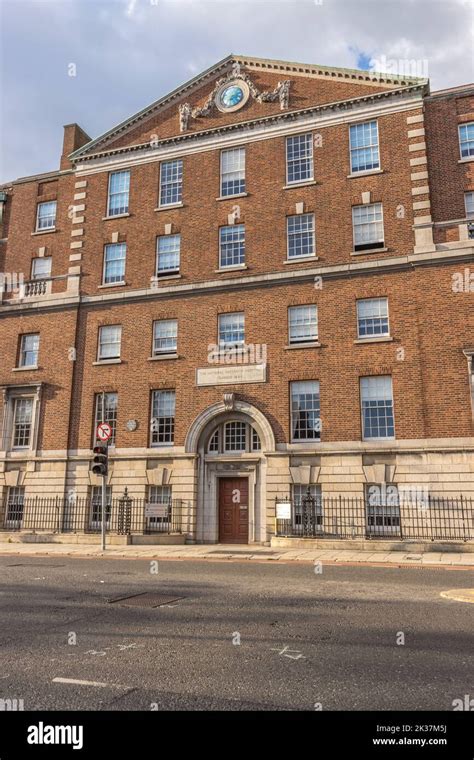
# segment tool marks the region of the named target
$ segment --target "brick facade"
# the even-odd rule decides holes
[[[474,94],[472,86],[430,95],[428,82],[383,80],[358,72],[320,69],[276,62],[230,58],[95,142],[75,124],[66,126],[60,171],[18,180],[1,188],[7,193],[0,241],[0,270],[7,277],[22,276],[27,285],[0,294],[0,418],[0,499],[13,486],[23,486],[26,494],[87,494],[98,479],[90,473],[95,393],[118,393],[117,433],[109,482],[118,496],[126,485],[132,494],[142,497],[164,467],[174,495],[191,501],[185,529],[189,540],[217,541],[217,478],[236,473],[251,480],[249,541],[267,541],[273,530],[276,496],[288,495],[295,484],[317,481],[324,493],[362,495],[377,466],[388,465],[392,483],[428,486],[432,494],[474,493],[473,355],[474,351],[474,253],[464,209],[464,193],[474,190],[473,160],[459,162],[458,124],[474,122]],[[209,367],[209,346],[218,342],[218,315],[228,312],[245,313],[245,343],[266,347],[265,382],[197,385],[196,370]],[[378,376],[392,377],[395,437],[388,440],[364,440],[361,418],[360,378]],[[291,439],[290,382],[320,381],[321,441],[298,442]],[[238,81],[242,71],[258,92],[277,93],[273,99],[260,101],[251,93],[243,108],[226,114],[211,106],[209,112],[180,125],[179,104],[203,109],[219,78]],[[213,426],[232,418],[247,421],[259,432],[261,452],[218,456],[210,460],[206,449]],[[377,121],[381,169],[350,175],[349,125]],[[174,444],[159,448],[150,446],[151,392],[162,388],[177,391]],[[352,206],[382,203],[384,245],[374,250],[353,250]],[[285,138],[311,133],[315,180],[287,187]],[[293,262],[287,258],[287,217],[303,213],[315,215],[316,257]],[[246,147],[245,196],[220,199],[220,151],[236,146]],[[357,332],[357,300],[388,298],[390,335],[361,342]],[[221,272],[219,265],[219,231],[234,213],[245,227],[245,267]],[[288,307],[317,304],[319,344],[307,347],[288,347]],[[12,404],[17,395],[37,394],[37,417],[29,446],[12,446]],[[159,209],[160,164],[175,158],[183,159],[183,205]],[[156,237],[181,234],[180,277],[155,280]],[[153,321],[178,320],[177,357],[151,361]],[[109,173],[130,170],[129,212],[107,219]],[[104,245],[126,242],[125,285],[103,284]],[[120,363],[97,363],[98,330],[104,325],[122,325]],[[19,370],[19,335],[40,333],[38,367]],[[36,232],[37,203],[57,200],[55,231]],[[29,286],[33,257],[52,258],[51,276],[44,285]],[[282,80],[290,80],[288,103],[279,101],[278,88]],[[128,420],[137,420],[136,430],[127,429]]]

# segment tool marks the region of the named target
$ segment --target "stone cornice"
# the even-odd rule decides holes
[[[368,106],[376,107],[382,104],[381,113],[383,113],[385,104],[389,103],[388,111],[394,104],[398,104],[397,110],[404,110],[404,106],[408,108],[415,98],[419,98],[421,106],[426,84],[417,84],[401,88],[339,101],[313,106],[302,109],[281,112],[259,118],[190,133],[180,133],[168,138],[157,140],[152,146],[150,142],[84,155],[74,156],[77,171],[85,170],[87,162],[119,156],[123,156],[125,160],[130,155],[147,151],[151,152],[151,157],[155,160],[161,148],[184,145],[208,140],[216,136],[253,134],[257,131],[273,126],[285,130],[285,125],[297,123],[296,130],[301,125],[304,129],[304,122],[317,117],[314,127],[324,126],[324,119],[328,118],[328,126],[334,118],[348,121],[347,113],[354,114],[353,118],[357,118],[357,112]]]
[[[85,295],[59,299],[57,304],[50,300],[44,304],[39,300],[33,303],[0,306],[0,318],[38,310],[45,311],[69,309],[73,306],[107,306],[115,304],[135,303],[151,300],[196,296],[220,292],[231,292],[237,290],[272,287],[297,283],[312,282],[317,276],[327,280],[405,271],[422,266],[441,266],[459,263],[464,264],[474,261],[474,245],[467,250],[439,251],[421,254],[410,254],[383,259],[330,266],[321,266],[292,271],[278,271],[264,274],[243,276],[225,280],[211,280],[163,287],[128,290],[117,293],[94,295]]]
[[[441,453],[474,451],[474,437],[453,437],[447,438],[400,439],[388,441],[321,441],[310,446],[300,445],[297,449],[295,444],[279,443],[274,451],[264,452],[264,458],[310,457],[344,455],[384,454],[407,455],[421,453],[439,452]],[[91,460],[92,449],[81,449],[79,450],[42,450],[35,453],[28,452],[11,454],[0,451],[0,462],[45,461],[76,461]],[[194,460],[198,458],[197,453],[185,452],[183,446],[176,446],[165,451],[155,448],[141,447],[143,448],[118,449],[111,452],[110,457],[113,461],[123,460],[166,459]]]

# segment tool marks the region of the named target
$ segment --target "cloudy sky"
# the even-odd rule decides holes
[[[78,122],[93,138],[230,53],[235,53],[343,67],[398,71],[396,67],[417,66],[411,73],[430,76],[432,90],[474,81],[474,0],[0,0],[0,182],[58,168],[64,123]]]

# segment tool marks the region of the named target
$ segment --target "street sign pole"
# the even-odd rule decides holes
[[[101,511],[102,515],[102,551],[105,551],[106,547],[106,475],[102,475],[102,507]]]

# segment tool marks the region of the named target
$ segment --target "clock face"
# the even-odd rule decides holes
[[[218,109],[222,112],[230,112],[235,111],[243,107],[247,101],[250,93],[248,85],[242,79],[236,79],[225,83],[220,87],[215,96],[215,103]]]
[[[220,100],[222,105],[226,108],[231,108],[236,106],[242,101],[244,97],[244,93],[241,87],[235,85],[231,85],[223,90],[220,96]]]

